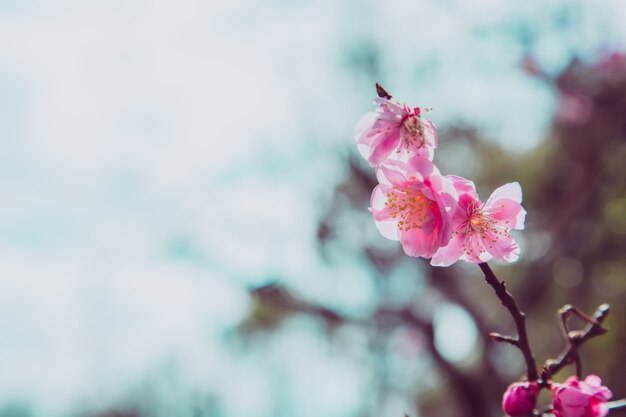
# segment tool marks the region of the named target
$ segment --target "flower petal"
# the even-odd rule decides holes
[[[355,126],[353,134],[354,139],[358,142],[363,143],[370,145],[376,135],[375,135],[373,131],[373,127],[379,117],[379,114],[375,112],[368,112],[363,115],[359,120]]]
[[[490,241],[486,242],[488,251],[495,258],[507,262],[513,262],[519,260],[520,247],[516,241],[510,236],[495,236],[492,232],[486,236]]]
[[[407,182],[410,168],[404,163],[400,161],[389,160],[381,164],[377,167],[376,174],[379,183],[384,184],[389,184],[397,186],[401,186]]]
[[[522,190],[520,184],[517,182],[511,182],[513,183],[508,183],[494,190],[490,197],[485,205],[488,206],[492,202],[503,198],[512,200],[518,203],[522,203]]]
[[[396,241],[400,240],[399,236],[398,231],[397,221],[391,220],[386,221],[376,221],[375,224],[382,236],[388,239]]]
[[[375,187],[372,193],[370,200],[370,209],[376,216],[376,213],[381,211],[386,208],[385,204],[387,201],[387,194],[392,188],[391,186],[383,184],[379,184],[379,185]]]
[[[427,233],[421,228],[415,228],[410,230],[400,232],[400,241],[405,252],[408,256],[430,258],[438,248],[433,248],[433,239],[432,235]]]
[[[517,202],[513,200],[504,198],[489,202],[490,206],[485,205],[485,210],[488,211],[491,216],[500,223],[511,229],[517,229],[519,230],[524,229],[525,225],[526,210]]]
[[[426,118],[421,118],[424,128],[424,135],[427,143],[431,145],[433,149],[438,147],[438,136],[435,124],[430,120]]]
[[[464,252],[463,244],[466,235],[456,234],[452,236],[452,237],[447,246],[439,249],[433,256],[430,263],[434,266],[448,266],[454,263],[461,258]]]
[[[462,258],[467,261],[473,263],[481,263],[486,262],[492,258],[492,256],[485,248],[485,244],[480,236],[473,233],[466,236],[464,249],[466,250]]]
[[[479,197],[476,191],[473,181],[468,180],[462,177],[454,175],[447,175],[446,177],[452,182],[453,186],[459,195],[464,194],[468,194],[475,200],[479,200]]]
[[[377,165],[383,162],[397,147],[400,141],[400,135],[398,130],[392,129],[384,136],[381,135],[380,140],[376,141],[372,144],[371,153],[368,159],[371,165]]]
[[[433,163],[429,160],[423,157],[417,156],[413,157],[407,162],[410,167],[418,173],[424,178],[426,178],[432,175],[440,175],[439,171]]]
[[[374,188],[370,201],[370,210],[374,216],[376,226],[382,235],[386,238],[392,240],[399,240],[397,222],[394,218],[391,217],[390,210],[385,204],[387,200],[386,194],[392,187],[380,184]]]

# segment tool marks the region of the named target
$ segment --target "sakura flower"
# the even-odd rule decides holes
[[[407,162],[389,160],[378,166],[377,175],[380,184],[373,190],[370,210],[373,214],[378,228],[382,235],[392,240],[399,240],[408,256],[429,258],[442,246],[446,245],[451,236],[449,214],[450,208],[456,203],[456,193],[450,180],[440,174],[436,167],[427,159],[417,156]]]
[[[502,404],[503,409],[506,414],[513,417],[529,415],[534,409],[537,401],[537,399],[539,388],[537,382],[518,382],[510,385],[503,395]]]
[[[523,229],[526,212],[521,205],[522,193],[520,185],[516,182],[504,185],[495,190],[484,205],[480,200],[473,182],[457,176],[447,176],[452,182],[458,194],[458,202],[451,215],[452,229],[452,236],[447,246],[440,249],[433,257],[431,264],[437,266],[448,266],[460,259],[474,263],[482,263],[494,258],[510,262],[517,260],[520,252],[520,247],[510,234],[511,229]]]
[[[432,160],[435,149],[438,143],[436,128],[432,121],[422,116],[420,107],[410,108],[407,104],[402,105],[391,97],[381,86],[377,85],[380,98],[375,98],[374,103],[378,105],[378,109],[374,112],[366,113],[357,123],[354,133],[355,139],[358,143],[358,149],[361,154],[374,167],[390,157],[405,161],[414,156],[420,156]]]
[[[553,411],[556,417],[603,417],[607,416],[609,409],[607,402],[612,396],[611,390],[601,384],[601,379],[595,375],[588,375],[583,382],[575,376],[568,378],[564,384],[552,384],[551,389],[553,400]]]

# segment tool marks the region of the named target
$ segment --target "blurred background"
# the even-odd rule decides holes
[[[583,347],[584,373],[598,373],[617,398],[626,397],[626,30],[623,0],[483,1],[320,0],[156,1],[0,0],[0,417],[167,417],[184,416],[307,417],[500,416],[500,393],[525,371],[518,351],[487,339],[490,330],[512,335],[514,326],[473,265],[461,264],[443,270],[404,256],[398,244],[381,238],[367,209],[374,171],[357,157],[351,129],[364,112],[373,110],[374,82],[379,82],[401,102],[434,109],[428,116],[438,125],[441,145],[435,159],[443,172],[473,178],[484,197],[504,182],[519,181],[523,186],[528,228],[517,236],[524,250],[520,262],[510,266],[493,265],[529,316],[530,336],[539,364],[565,348],[555,310],[569,302],[591,314],[602,301],[612,304],[608,333]],[[569,367],[556,376],[560,381],[573,372]]]

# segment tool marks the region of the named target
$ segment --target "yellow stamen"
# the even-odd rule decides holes
[[[429,217],[431,207],[433,203],[430,199],[426,198],[421,191],[415,190],[408,186],[403,187],[394,187],[394,189],[386,194],[388,200],[385,204],[390,210],[390,216],[398,221],[398,229],[402,231],[408,231],[417,228],[421,228]]]

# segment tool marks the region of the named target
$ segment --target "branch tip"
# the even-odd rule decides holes
[[[495,332],[491,332],[493,333],[489,333],[489,337],[490,337],[495,341],[497,341],[507,343],[517,347],[519,347],[519,343],[518,339],[509,336],[505,336]]]

